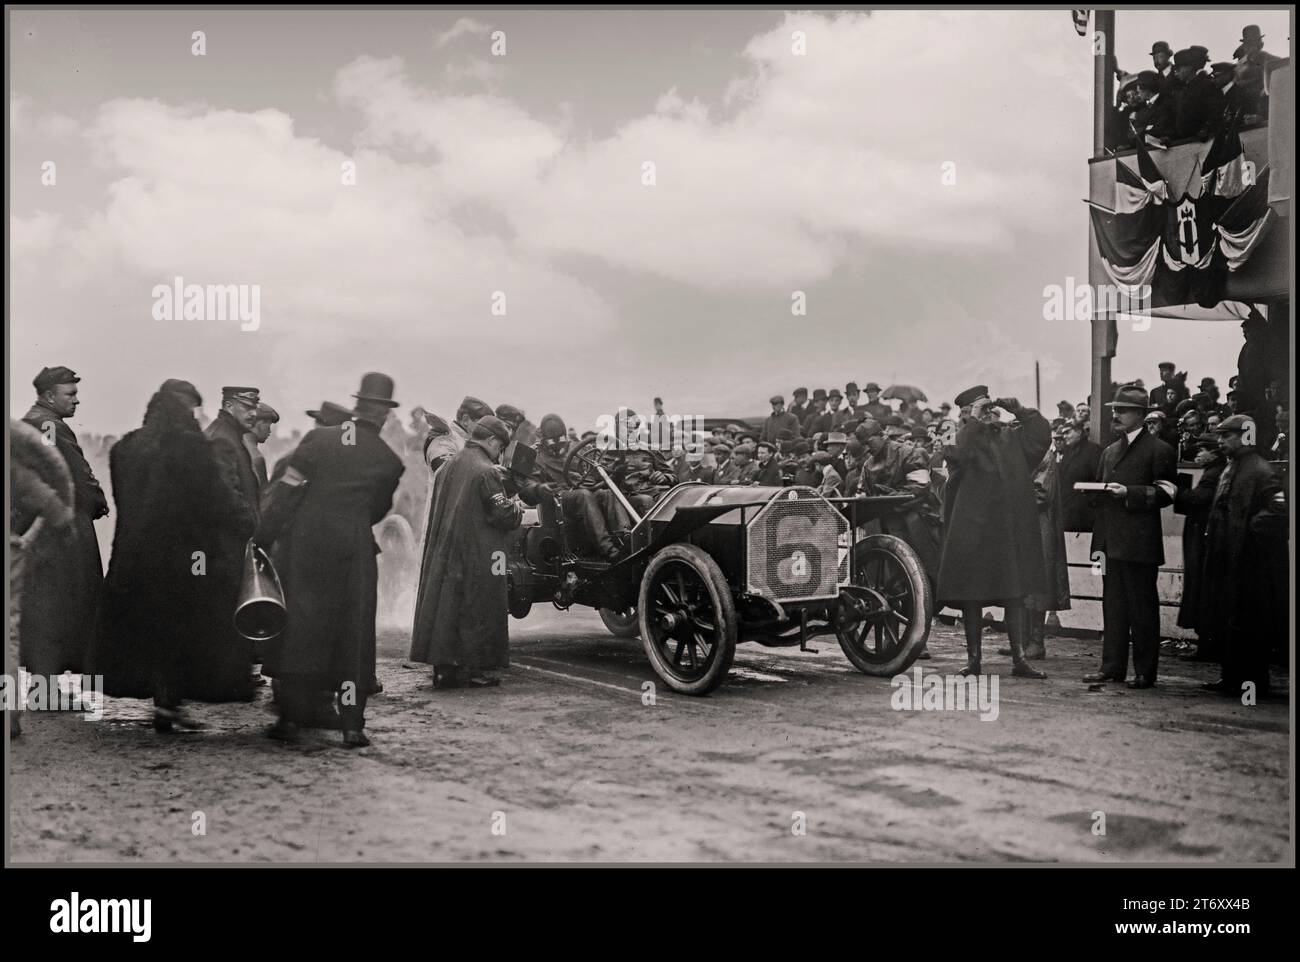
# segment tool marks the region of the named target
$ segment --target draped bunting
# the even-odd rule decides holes
[[[1185,191],[1177,198],[1151,158],[1145,143],[1137,146],[1137,170],[1116,158],[1114,211],[1090,203],[1093,230],[1106,274],[1122,292],[1134,296],[1147,289],[1152,306],[1193,303],[1210,308],[1222,300],[1227,274],[1242,268],[1259,244],[1274,217],[1268,205],[1269,167],[1259,171],[1245,158],[1237,132],[1231,129],[1212,143],[1202,163],[1196,197]]]

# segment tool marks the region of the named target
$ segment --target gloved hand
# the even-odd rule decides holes
[[[1008,411],[1014,414],[1021,410],[1021,405],[1017,398],[1011,397],[1002,397],[994,400],[993,405]]]

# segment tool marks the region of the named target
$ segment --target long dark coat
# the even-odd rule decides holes
[[[1203,627],[1228,656],[1234,647],[1257,646],[1266,654],[1279,632],[1285,632],[1285,620],[1276,616],[1278,611],[1285,613],[1286,556],[1285,551],[1286,510],[1280,498],[1283,490],[1271,466],[1253,449],[1236,459],[1227,495],[1214,496],[1206,528],[1202,588],[1198,616],[1198,631]]]
[[[425,545],[410,654],[410,659],[437,665],[456,665],[472,672],[509,666],[507,577],[500,563],[506,549],[506,533],[519,526],[523,514],[518,504],[507,497],[488,451],[472,440],[436,475],[428,538]]]
[[[244,441],[245,430],[226,410],[221,410],[205,430],[205,434],[212,443],[223,480],[232,494],[253,517],[254,523],[258,521],[260,485],[251,454]],[[239,556],[241,562],[220,585],[222,595],[218,603],[218,610],[231,612],[232,618],[223,617],[215,623],[224,636],[224,643],[228,648],[240,652],[249,669],[246,681],[241,690],[228,697],[252,699],[251,662],[265,659],[265,653],[254,650],[258,647],[240,635],[234,627],[233,617],[242,575],[242,563],[247,539],[227,534],[220,538],[220,551],[223,557]]]
[[[1048,585],[1043,593],[1029,596],[1027,603],[1031,608],[1041,611],[1062,611],[1071,608],[1068,568],[1060,499],[1058,465],[1054,451],[1048,451],[1035,471],[1032,478],[1037,502],[1040,539]]]
[[[44,434],[46,424],[53,424],[55,445],[67,465],[73,481],[75,509],[71,524],[60,530],[44,529],[35,536],[25,559],[24,586],[19,631],[21,664],[31,674],[53,675],[68,670],[82,673],[95,632],[103,580],[102,562],[93,522],[108,513],[108,501],[73,432],[61,417],[38,403],[28,411],[23,420]]]
[[[1076,532],[1091,532],[1094,522],[1094,506],[1084,492],[1074,490],[1075,482],[1096,482],[1101,455],[1101,447],[1086,437],[1062,450],[1057,470],[1062,510],[1063,531]]]
[[[315,428],[306,435],[289,459],[289,467],[307,480],[301,493],[279,481],[269,489],[262,523],[254,539],[265,548],[287,535],[280,573],[286,597],[287,625],[281,636],[269,643],[264,672],[280,678],[293,677],[320,689],[336,689],[350,681],[362,692],[373,676],[378,575],[372,527],[388,513],[405,465],[380,437],[377,425],[360,420],[339,426]],[[285,505],[297,500],[291,511]]]
[[[1208,633],[1208,627],[1204,630],[1198,630],[1199,613],[1204,587],[1203,570],[1206,527],[1218,482],[1226,463],[1225,459],[1221,456],[1205,465],[1201,478],[1194,487],[1176,491],[1174,503],[1175,512],[1185,516],[1182,538],[1183,554],[1183,584],[1176,624],[1180,627],[1197,631],[1198,640],[1208,655],[1213,642]]]
[[[945,528],[937,591],[941,603],[954,605],[1020,603],[1026,596],[1045,591],[1046,581],[1031,471],[1038,465],[1051,443],[1051,426],[1035,409],[1020,409],[1018,426],[1007,426],[970,421],[963,425],[946,455],[951,473],[945,489]]]
[[[225,587],[241,577],[244,544],[253,532],[253,516],[223,480],[214,450],[183,400],[162,391],[150,400],[142,427],[125,434],[110,451],[110,470],[117,517],[100,629],[91,660],[93,673],[104,675],[105,693],[117,697],[147,697],[154,694],[155,668],[167,658],[178,662],[176,697],[209,701],[242,700],[247,694],[249,667],[245,650],[228,645],[234,610]]]

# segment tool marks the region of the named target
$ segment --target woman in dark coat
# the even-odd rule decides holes
[[[162,732],[195,724],[178,710],[184,698],[218,702],[239,695],[248,682],[247,657],[224,644],[233,610],[225,610],[223,583],[239,577],[243,559],[221,549],[222,541],[247,539],[253,532],[253,515],[224,482],[213,450],[193,415],[199,396],[172,390],[159,390],[148,403],[143,426],[125,435],[112,449],[110,457],[112,488],[118,517],[106,586],[101,627],[92,658],[93,672],[104,676],[106,695],[155,698],[155,727]]]
[[[468,443],[437,475],[420,582],[410,659],[435,665],[435,687],[453,687],[464,681],[476,686],[496,683],[482,673],[509,665],[507,578],[504,565],[507,533],[520,525],[522,513],[519,503],[509,497],[493,465],[509,440],[509,431],[501,421],[491,416],[479,420]]]
[[[1047,587],[1031,471],[1036,468],[1051,444],[1051,425],[1035,410],[1021,407],[1014,397],[991,401],[986,387],[980,386],[961,393],[956,400],[965,420],[953,444],[944,451],[951,471],[945,491],[945,534],[938,578],[938,603],[962,609],[969,660],[963,674],[980,674],[982,607],[1003,606],[1013,659],[1013,675],[1040,679],[1046,676],[1028,665],[1023,657],[1027,631],[1024,602],[1027,596],[1045,591]],[[995,406],[1015,414],[1018,423],[1004,426],[992,413]]]

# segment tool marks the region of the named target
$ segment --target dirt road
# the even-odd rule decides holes
[[[1000,678],[997,720],[983,721],[975,711],[895,711],[890,681],[855,673],[833,642],[818,640],[819,654],[741,646],[732,677],[713,695],[699,700],[659,691],[647,705],[642,683],[654,680],[638,642],[612,639],[592,612],[539,611],[511,627],[515,663],[499,689],[433,692],[425,670],[402,667],[405,639],[399,631],[381,633],[380,676],[387,690],[371,702],[368,750],[344,751],[335,732],[322,732],[300,747],[285,746],[262,735],[271,717],[265,689],[255,705],[195,706],[209,731],[163,737],[152,732],[145,702],[110,699],[102,721],[31,712],[11,755],[10,824],[15,862],[450,862],[489,860],[1006,862],[1011,861],[1273,861],[1285,858],[1288,842],[1288,693],[1251,707],[1199,691],[1212,667],[1163,658],[1159,689],[1089,688],[1077,680],[1097,664],[1099,642],[1049,640],[1048,682]],[[924,672],[954,673],[965,662],[958,629],[936,626]],[[1008,671],[1007,659],[988,654],[985,668]],[[1104,814],[1105,835],[1093,834],[1097,811]]]

